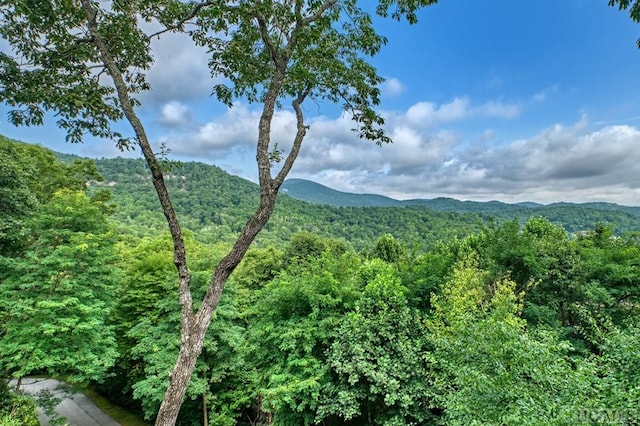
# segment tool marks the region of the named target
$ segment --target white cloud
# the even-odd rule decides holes
[[[147,74],[147,79],[151,86],[152,90],[143,94],[140,98],[154,102],[165,102],[173,100],[183,101],[209,97],[216,82],[211,78],[208,62],[209,58],[206,49],[195,45],[188,35],[180,33],[164,33],[157,39],[152,40],[151,44],[152,54],[155,60],[154,64]],[[154,27],[150,25],[149,32],[153,31]]]
[[[409,121],[413,126],[430,127],[434,127],[446,123],[458,121],[465,119],[476,118],[495,118],[510,119],[519,115],[521,111],[521,107],[517,104],[505,103],[501,101],[490,101],[476,106],[472,105],[469,99],[465,97],[456,97],[451,102],[439,105],[429,102],[419,102],[411,106],[406,112],[403,118]]]
[[[398,78],[388,78],[382,86],[382,92],[387,95],[392,96],[397,96],[401,94],[405,91],[405,88]]]
[[[161,110],[160,115],[158,119],[159,122],[168,126],[183,126],[190,121],[190,108],[186,105],[178,101],[174,100],[164,104]]]
[[[516,202],[528,200],[542,202],[573,201],[606,201],[640,206],[640,130],[629,126],[610,126],[599,130],[587,131],[583,119],[572,126],[554,125],[529,138],[517,140],[501,145],[494,145],[484,142],[473,144],[463,143],[461,136],[445,131],[417,132],[409,127],[396,127],[391,130],[395,143],[378,148],[351,142],[348,147],[340,145],[327,147],[313,145],[312,153],[304,152],[294,172],[297,177],[308,178],[341,190],[360,192],[375,192],[402,199],[419,198],[431,198],[441,196],[485,201],[496,199],[508,202]]]
[[[508,119],[516,117],[520,114],[521,110],[520,106],[516,104],[509,104],[497,101],[490,101],[479,106],[471,110],[470,114],[473,116],[486,117],[491,117]]]
[[[201,158],[212,161],[219,159],[221,154],[227,154],[234,150],[241,150],[254,149],[257,139],[258,131],[259,112],[242,104],[236,104],[233,108],[229,108],[226,112],[210,121],[197,126],[190,132],[171,133],[162,138],[167,140],[172,151],[177,155]],[[272,142],[287,150],[290,145],[296,129],[295,115],[288,111],[277,111],[274,117],[271,130],[271,138]]]
[[[499,127],[465,135],[443,127],[450,127],[454,121],[475,117],[492,117],[508,119],[521,110],[516,106],[495,101],[474,106],[467,98],[457,98],[444,106],[426,102],[417,103],[405,111],[389,112],[387,132],[393,140],[392,144],[379,147],[373,143],[358,139],[348,114],[335,118],[320,116],[307,120],[310,128],[291,176],[311,179],[340,190],[359,192],[374,192],[402,199],[446,196],[460,199],[545,202],[598,200],[640,205],[640,130],[631,126],[610,126],[593,130],[585,117],[572,125],[555,124],[529,137],[496,143]],[[238,105],[210,122],[203,124],[189,134],[167,139],[173,152],[181,156],[205,159],[220,165],[233,163],[232,157],[242,151],[248,167],[243,176],[254,177],[253,153],[257,135],[258,111],[243,105]],[[295,117],[290,111],[279,111],[274,118],[272,140],[287,151],[295,131]]]
[[[430,127],[443,123],[458,120],[468,115],[468,109],[469,101],[465,98],[455,98],[452,102],[438,106],[430,102],[419,102],[410,107],[406,113],[406,118],[411,125]]]

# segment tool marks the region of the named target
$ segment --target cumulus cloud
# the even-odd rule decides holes
[[[473,105],[469,99],[465,97],[456,97],[451,102],[439,105],[434,103],[425,101],[417,103],[408,108],[406,112],[398,117],[397,113],[391,115],[391,119],[395,121],[408,121],[412,126],[429,127],[435,127],[443,124],[470,118],[491,118],[510,119],[519,115],[521,111],[521,107],[517,104],[507,103],[500,101],[491,101],[477,105]]]
[[[403,93],[405,89],[404,85],[400,81],[399,79],[395,78],[388,78],[382,86],[382,93],[391,96],[397,96]]]
[[[257,140],[258,132],[259,111],[252,109],[242,104],[238,104],[231,108],[227,109],[225,113],[205,123],[195,126],[195,130],[186,133],[182,132],[165,135],[163,139],[167,140],[173,153],[180,155],[200,158],[213,161],[232,151],[254,149]],[[286,149],[290,146],[292,138],[296,130],[296,122],[295,115],[289,111],[277,111],[274,117],[271,132],[271,140],[282,148]]]
[[[178,101],[174,100],[164,104],[161,110],[158,120],[162,124],[173,127],[174,126],[183,126],[190,121],[190,108],[186,105]]]
[[[452,123],[469,118],[490,117],[508,120],[520,111],[518,106],[495,101],[474,105],[468,98],[457,98],[445,105],[420,102],[403,111],[386,112],[389,117],[387,131],[394,143],[380,147],[371,142],[360,140],[352,130],[354,124],[346,114],[335,117],[319,116],[308,120],[309,131],[291,176],[310,179],[340,190],[367,193],[378,193],[401,199],[447,197],[462,199],[485,200],[554,202],[559,201],[606,201],[637,205],[640,201],[640,130],[627,124],[593,129],[585,117],[572,125],[555,124],[528,137],[498,142],[499,128],[479,130],[477,134],[465,134],[451,129]],[[220,164],[220,158],[231,164],[233,155],[243,150],[246,159],[251,159],[257,136],[258,111],[240,104],[213,120],[202,124],[191,133],[174,138],[170,146],[176,154],[204,159]],[[295,131],[295,116],[290,111],[279,111],[274,118],[272,140],[287,152]],[[253,177],[254,171],[242,173],[246,177]]]
[[[444,197],[485,201],[498,199],[507,202],[532,201],[547,203],[561,201],[579,202],[592,201],[606,201],[632,205],[640,205],[640,153],[637,148],[640,144],[640,130],[630,126],[611,126],[589,132],[583,120],[573,126],[555,125],[543,130],[529,138],[498,144],[481,140],[488,135],[483,133],[476,143],[471,144],[464,138],[450,131],[421,131],[398,127],[391,130],[395,138],[393,144],[379,148],[351,142],[348,146],[337,144],[323,148],[316,144],[301,156],[301,160],[294,170],[296,176],[311,179],[340,190],[359,192],[374,192],[402,199]]]
[[[142,100],[149,100],[153,102],[167,102],[173,100],[183,101],[209,97],[215,82],[211,77],[208,65],[208,55],[205,48],[194,45],[189,36],[181,33],[165,33],[157,39],[152,40],[151,47],[155,63],[149,71],[147,77],[152,89],[141,96]],[[152,25],[149,32],[154,31]]]

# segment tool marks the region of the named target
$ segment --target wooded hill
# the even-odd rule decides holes
[[[516,205],[497,202],[472,202],[441,198],[430,200],[399,201],[376,195],[362,195],[341,193],[309,181],[289,180],[285,184],[286,193],[280,195],[276,212],[264,231],[258,238],[257,245],[287,241],[297,232],[306,231],[326,237],[344,238],[357,248],[364,248],[380,235],[390,233],[408,246],[423,249],[431,247],[436,241],[465,236],[492,222],[500,223],[514,219],[524,223],[531,217],[543,217],[573,233],[589,230],[597,223],[614,225],[616,234],[640,231],[640,208],[605,203],[533,205]],[[250,181],[229,174],[218,167],[195,162],[176,164],[167,174],[167,180],[174,193],[175,205],[186,227],[196,233],[196,237],[203,242],[227,241],[233,233],[238,232],[258,203],[258,186]],[[110,188],[116,206],[115,220],[132,233],[147,234],[164,231],[166,224],[159,210],[148,172],[142,160],[116,158],[96,160],[97,167],[105,182],[95,182],[95,188]],[[296,199],[305,194],[308,202]],[[368,207],[357,207],[358,204],[375,204]],[[346,199],[350,199],[354,205],[345,205]]]
[[[435,211],[482,213],[494,213],[499,217],[511,215],[517,217],[539,214],[553,216],[555,213],[549,213],[563,208],[587,210],[598,210],[610,212],[623,212],[635,217],[640,216],[640,207],[633,207],[604,202],[571,203],[559,202],[547,205],[534,202],[523,202],[512,204],[496,201],[481,202],[473,201],[461,201],[453,198],[441,197],[430,199],[419,199],[399,200],[376,194],[362,194],[339,191],[306,179],[287,179],[282,187],[282,191],[292,198],[316,204],[321,204],[342,207],[395,207],[422,206]]]
[[[463,236],[478,230],[487,219],[475,214],[463,213],[437,212],[422,208],[389,208],[379,207],[363,208],[316,205],[281,195],[274,215],[256,241],[257,246],[288,241],[297,232],[306,231],[325,237],[341,238],[349,242],[356,248],[362,249],[382,234],[390,232],[410,245],[425,248],[437,241]],[[169,188],[173,191],[174,203],[185,227],[195,233],[197,239],[206,243],[231,241],[258,204],[258,186],[250,181],[228,174],[218,167],[190,161],[175,167],[166,175]],[[128,232],[148,236],[166,230],[166,224],[158,207],[157,197],[151,185],[149,175],[142,160],[116,158],[96,160],[97,167],[105,182],[92,183],[92,191],[110,188],[117,211],[112,219]]]

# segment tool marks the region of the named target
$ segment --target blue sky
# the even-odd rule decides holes
[[[291,177],[307,178],[339,190],[385,194],[399,199],[449,197],[467,200],[501,200],[507,202],[606,201],[640,206],[640,51],[635,44],[640,35],[640,24],[633,23],[626,12],[607,7],[607,0],[538,0],[526,2],[507,0],[444,0],[422,11],[417,26],[377,18],[377,27],[390,41],[373,62],[386,79],[380,110],[387,120],[386,130],[395,143],[380,148],[357,139],[347,118],[331,105],[308,105],[306,110],[311,128]],[[142,97],[141,115],[155,144],[165,140],[176,160],[197,160],[217,165],[233,173],[255,181],[254,152],[258,107],[239,102],[229,111],[208,96],[214,83],[209,77],[206,54],[177,35],[153,44],[157,64],[148,75],[154,90]],[[0,133],[13,138],[44,145],[59,151],[95,157],[123,155],[107,141],[87,140],[82,146],[64,144],[64,134],[56,129],[52,120],[43,128],[14,128],[1,120]],[[284,110],[275,116],[274,137],[285,150],[294,128],[292,112]],[[0,117],[8,110],[1,106]]]

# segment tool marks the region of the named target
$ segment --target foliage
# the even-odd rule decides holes
[[[573,242],[565,231],[544,220],[515,221],[426,254],[413,268],[393,239],[384,234],[373,249],[377,259],[366,265],[345,243],[331,244],[321,239],[328,234],[345,238],[358,248],[368,247],[393,224],[401,223],[402,233],[392,233],[410,247],[430,248],[439,240],[466,236],[492,215],[473,204],[474,214],[428,213],[419,204],[402,209],[317,209],[283,198],[267,242],[291,241],[282,258],[272,250],[263,263],[251,258],[237,276],[241,292],[257,303],[237,304],[228,290],[213,328],[205,335],[226,281],[273,212],[276,195],[295,159],[307,129],[301,104],[306,100],[338,102],[348,113],[361,137],[388,143],[378,110],[380,77],[367,60],[387,41],[375,32],[372,17],[355,0],[202,2],[159,0],[108,3],[22,0],[0,4],[0,35],[12,48],[0,54],[0,99],[12,108],[8,119],[16,125],[39,125],[51,111],[70,142],[80,142],[85,134],[113,140],[123,149],[134,141],[111,126],[126,116],[144,153],[171,232],[172,242],[145,240],[137,247],[122,245],[121,253],[141,256],[140,263],[125,255],[122,267],[132,274],[120,289],[122,318],[109,314],[118,277],[115,259],[115,235],[107,222],[108,198],[103,191],[89,198],[82,191],[87,178],[96,174],[89,162],[60,166],[41,150],[14,146],[0,149],[0,194],[6,202],[0,209],[0,366],[2,376],[21,376],[35,371],[68,375],[75,380],[100,379],[116,357],[114,327],[127,333],[119,345],[127,362],[136,367],[127,381],[148,414],[154,412],[164,390],[180,404],[191,372],[196,372],[187,395],[212,408],[212,422],[229,425],[250,402],[257,413],[269,412],[275,424],[310,424],[321,420],[387,424],[421,423],[430,420],[426,405],[447,424],[561,424],[579,419],[578,407],[612,407],[629,412],[637,405],[637,327],[626,322],[637,310],[637,241],[614,242],[606,228]],[[205,242],[236,242],[209,282],[202,273],[211,263],[186,262],[185,240],[197,260],[199,247],[183,235],[164,184],[163,174],[136,113],[136,94],[149,89],[144,72],[152,65],[151,34],[143,33],[142,21],[159,23],[167,31],[184,31],[185,22],[197,22],[190,35],[211,52],[211,72],[226,79],[213,90],[219,100],[229,105],[238,98],[263,104],[257,150],[260,184],[240,193],[233,185],[223,201],[194,195],[187,177],[168,177],[171,186],[186,194],[176,205]],[[153,196],[133,197],[131,192],[120,212],[122,235],[156,237],[162,221]],[[297,134],[286,157],[269,136],[272,117],[286,99],[296,114]],[[582,216],[561,205],[544,210],[572,232],[601,219],[601,209],[582,209]],[[416,8],[432,4],[433,0],[378,0],[376,14],[416,22]],[[568,328],[578,331],[594,352],[577,354],[564,339]],[[171,261],[179,270],[179,304],[169,298],[176,286],[171,284]],[[637,2],[611,0],[637,20]],[[637,226],[637,220],[627,212],[618,212],[619,225]],[[192,399],[182,415],[185,422],[199,421],[199,415],[191,416]],[[179,346],[178,367],[166,382]],[[475,250],[481,270],[465,256]],[[423,317],[429,316],[426,333],[418,328]],[[191,290],[199,297],[206,295],[202,303],[192,303]],[[290,226],[301,217],[309,218],[302,226]],[[322,396],[344,397],[341,404]]]
[[[18,157],[13,151],[12,147],[3,137],[0,141],[0,197],[3,201],[0,207],[0,254],[6,254],[17,246],[22,236],[23,219],[27,217],[30,211],[36,204],[36,200],[31,191],[29,191],[27,182],[30,176],[29,170],[16,163],[13,159]]]
[[[610,317],[618,324],[622,324],[626,318],[637,315],[638,311],[637,307],[640,300],[640,295],[637,283],[639,278],[640,254],[640,241],[637,234],[630,234],[619,237],[613,235],[612,229],[601,224],[596,224],[593,230],[580,236],[576,242],[576,250],[584,266],[584,270],[582,282],[588,283],[589,287],[599,290],[601,296],[590,304],[597,304],[600,311]]]
[[[350,421],[356,424],[396,425],[424,424],[433,417],[429,410],[428,395],[428,371],[423,355],[426,348],[426,342],[421,333],[421,318],[418,312],[410,307],[406,298],[406,291],[393,269],[382,261],[375,260],[364,265],[360,273],[365,285],[362,296],[356,303],[354,310],[348,313],[340,325],[337,336],[330,349],[327,361],[336,377],[324,389],[321,395],[317,421],[333,416],[338,417],[341,422]]]
[[[295,265],[284,271],[258,291],[256,303],[245,312],[248,322],[248,349],[247,359],[252,360],[251,367],[258,380],[258,393],[256,397],[260,402],[259,410],[272,412],[274,424],[313,424],[323,387],[332,380],[326,359],[327,351],[338,334],[338,328],[344,313],[352,309],[358,294],[359,283],[355,274],[359,267],[359,259],[351,252],[336,256],[326,253],[309,264]]]
[[[273,246],[263,248],[256,248],[248,251],[240,265],[234,272],[233,278],[235,282],[244,288],[251,290],[256,290],[262,288],[266,283],[274,278],[283,267],[284,253]]]
[[[389,234],[359,236],[366,250],[361,258],[346,241],[325,238],[317,232],[283,233],[277,243],[251,249],[231,279],[206,340],[178,423],[201,424],[205,403],[210,424],[225,425],[253,423],[294,424],[489,424],[578,424],[634,418],[639,400],[637,311],[638,237],[634,234],[616,235],[613,227],[602,223],[575,237],[543,218],[534,218],[522,224],[515,221],[487,226],[479,234],[432,243],[429,252],[407,245]],[[45,200],[35,200],[21,220],[23,237],[2,260],[1,314],[5,325],[0,334],[0,350],[8,352],[12,344],[44,346],[36,350],[76,363],[76,355],[86,362],[97,352],[113,359],[117,334],[118,365],[100,387],[109,397],[154,417],[178,348],[179,306],[171,297],[175,274],[170,236],[137,229],[132,221],[123,227],[120,213],[108,222],[109,202],[99,196],[103,184],[92,182],[93,197],[67,190],[58,191]],[[376,209],[335,209],[303,205],[283,197],[281,210],[291,215],[291,222],[321,223],[321,217],[342,234],[340,217],[351,218],[358,227],[377,223]],[[76,347],[77,354],[57,351],[54,340],[41,341],[39,327],[77,325],[76,310],[63,310],[64,300],[93,301],[81,310],[100,342],[82,337],[86,345]],[[207,272],[224,253],[228,244],[202,244],[200,234],[184,232],[190,254],[195,296],[200,298],[207,284]],[[61,309],[43,310],[41,284],[61,272],[60,288],[51,294],[61,298]],[[115,188],[117,194],[146,175],[125,177],[126,169],[136,162],[109,160],[122,171]],[[185,164],[173,182],[189,187],[191,166],[205,177],[216,169]],[[55,359],[41,358],[37,370],[71,374],[68,365],[55,365]],[[214,202],[239,208],[255,194],[247,185],[246,196]],[[2,357],[4,374],[19,374],[16,357]],[[10,187],[9,193],[30,194],[27,174],[19,186]],[[38,324],[23,314],[39,307]],[[36,301],[24,310],[28,299],[16,297],[17,292]],[[120,211],[134,212],[135,205],[123,205]],[[384,219],[379,228],[393,226],[393,221]],[[230,233],[221,220],[219,235]],[[22,163],[14,162],[14,170],[25,172]],[[220,172],[218,183],[226,185],[225,175]],[[428,221],[415,228],[427,231]],[[89,367],[104,372],[106,365]]]
[[[374,240],[385,233],[390,233],[404,244],[423,250],[430,248],[439,240],[445,241],[455,237],[463,237],[480,229],[481,219],[475,215],[432,211],[424,209],[356,208],[340,208],[312,205],[280,194],[273,217],[255,241],[260,248],[272,245],[282,247],[289,243],[295,234],[307,232],[324,238],[331,237],[345,240],[356,249],[370,249]],[[192,230],[199,241],[206,243],[231,242],[234,236],[247,221],[258,202],[259,190],[256,185],[238,177],[229,175],[217,167],[198,163],[183,163],[180,169],[166,177],[167,184],[173,192],[174,205],[181,216],[185,228]],[[117,208],[113,217],[120,231],[136,235],[153,237],[164,231],[162,214],[156,211],[157,202],[156,197],[149,185],[150,175],[146,172],[142,160],[120,159],[95,160],[99,170],[106,182],[93,184],[89,191],[96,191],[107,188],[112,191]],[[139,226],[142,221],[148,226]]]
[[[207,398],[209,409],[218,421],[211,424],[224,424],[235,417],[238,411],[251,402],[242,395],[241,384],[236,382],[237,376],[242,374],[242,356],[239,352],[242,345],[242,329],[237,320],[238,315],[232,299],[234,292],[230,287],[216,313],[216,318],[209,330],[206,338],[202,357],[195,370],[187,392],[187,397],[178,420],[178,424],[202,424],[202,413],[201,398]],[[143,317],[126,335],[136,343],[131,349],[131,355],[138,368],[144,368],[144,374],[133,378],[137,381],[132,385],[133,397],[140,400],[146,419],[153,418],[156,413],[165,393],[167,384],[165,379],[174,365],[180,342],[179,324],[181,319],[179,309],[168,290],[172,284],[172,280],[166,280],[163,286],[165,291],[152,310],[157,315],[153,317]],[[201,288],[206,284],[207,273],[195,273],[194,284]],[[232,388],[233,384],[238,386],[237,391]]]
[[[404,254],[404,250],[391,234],[387,233],[378,238],[372,251],[371,256],[382,260],[388,263],[394,263],[400,261]]]
[[[598,366],[598,379],[595,384],[599,397],[599,404],[593,408],[618,413],[618,415],[637,419],[640,399],[640,325],[637,318],[627,322],[623,327],[615,327],[605,334],[600,349],[602,354],[598,357],[594,357],[594,361]]]
[[[503,424],[507,425],[572,424],[580,414],[579,410],[593,394],[589,379],[591,369],[574,364],[568,356],[569,344],[559,341],[554,333],[549,331],[527,332],[525,321],[519,317],[522,308],[521,295],[515,292],[516,284],[508,278],[495,283],[487,282],[486,277],[474,264],[473,258],[458,266],[441,297],[433,297],[434,314],[427,324],[429,342],[434,346],[428,356],[433,374],[434,407],[444,411],[441,423],[449,425]]]
[[[390,207],[426,210],[433,212],[471,213],[485,220],[493,220],[501,223],[510,220],[516,220],[524,225],[533,216],[545,217],[554,224],[563,226],[571,234],[591,228],[596,221],[615,225],[616,234],[622,234],[624,230],[638,229],[638,219],[640,215],[640,208],[600,202],[590,202],[578,204],[570,203],[555,203],[547,205],[532,203],[509,204],[497,201],[482,202],[472,201],[460,201],[452,198],[416,199],[401,201],[375,194],[355,194],[334,190],[314,182],[300,179],[289,179],[283,184],[283,189],[289,197],[315,204],[321,204],[339,207]]]
[[[172,245],[170,236],[166,234],[156,238],[143,238],[134,245],[120,247],[123,259],[127,259],[112,320],[118,329],[120,356],[116,368],[112,370],[116,377],[108,377],[100,387],[111,398],[125,403],[134,409],[139,408],[147,419],[154,418],[166,389],[166,377],[174,364],[180,341],[179,327],[180,321],[180,307],[175,301],[171,290],[175,285],[175,273],[172,261]],[[190,385],[178,424],[202,424],[202,398],[207,398],[207,407],[210,411],[210,424],[226,424],[250,401],[234,388],[242,379],[242,356],[240,352],[242,327],[239,321],[236,306],[239,300],[232,285],[225,295],[207,336],[203,356]],[[222,252],[211,247],[205,247],[195,241],[192,234],[187,232],[184,237],[192,256],[194,287],[200,296],[207,283],[207,270]],[[140,405],[132,403],[134,398]]]
[[[15,109],[10,112],[9,119],[15,125],[42,125],[46,111],[56,111],[58,127],[67,131],[67,141],[81,142],[84,134],[89,133],[99,137],[117,140],[121,146],[127,145],[127,140],[118,132],[111,130],[109,124],[124,117],[113,86],[100,79],[100,73],[95,71],[95,65],[103,62],[99,51],[90,39],[85,39],[86,29],[91,18],[83,8],[63,1],[54,0],[43,5],[36,1],[23,0],[13,3],[4,2],[0,11],[1,16],[0,35],[13,47],[11,54],[5,53],[0,54],[0,67],[3,84],[0,93],[0,99]],[[131,9],[123,2],[114,2],[109,13],[101,14],[98,19],[101,34],[109,40],[108,47],[122,69],[132,68],[127,74],[128,90],[134,94],[148,87],[140,70],[148,69],[152,61],[146,39],[136,27],[131,25]],[[146,3],[138,1],[138,12],[148,16],[149,9],[140,8]],[[159,6],[161,2],[154,2],[153,7]]]
[[[640,0],[609,0],[609,6],[617,6],[621,10],[625,10],[629,9],[629,14],[632,20],[636,22],[640,22]],[[640,39],[639,37],[636,43],[639,49],[640,47]]]
[[[15,377],[21,377],[34,372],[45,372],[50,375],[67,375],[71,380],[82,381],[100,379],[116,357],[113,330],[105,321],[112,301],[112,293],[118,278],[114,265],[116,260],[113,248],[114,237],[100,203],[92,203],[86,195],[78,192],[63,191],[54,194],[53,199],[42,207],[29,223],[30,239],[23,252],[13,257],[1,257],[0,288],[0,368]]]
[[[112,124],[124,118],[128,121],[153,176],[153,182],[174,243],[174,259],[178,274],[182,334],[179,355],[158,415],[158,424],[173,424],[176,418],[213,314],[219,302],[225,283],[273,212],[278,191],[296,159],[307,130],[302,104],[309,99],[340,103],[355,123],[359,137],[381,143],[390,142],[383,129],[384,120],[376,110],[383,80],[366,60],[378,52],[387,39],[376,33],[371,16],[354,0],[339,1],[255,2],[251,1],[187,3],[174,0],[153,0],[133,3],[116,2],[105,5],[87,0],[74,3],[53,0],[41,7],[24,0],[17,3],[3,3],[1,8],[0,35],[11,47],[10,54],[0,53],[0,100],[12,107],[8,117],[14,125],[41,125],[46,111],[53,111],[58,118],[57,126],[67,131],[67,141],[80,142],[85,134],[116,140],[117,147],[127,148],[133,140],[112,129]],[[191,281],[181,227],[164,181],[161,163],[151,148],[144,126],[136,112],[137,101],[132,96],[149,88],[145,74],[154,62],[149,42],[156,36],[170,31],[184,31],[184,23],[193,20],[197,23],[188,33],[212,55],[209,64],[213,75],[223,77],[226,83],[215,85],[214,92],[218,100],[230,106],[235,97],[263,104],[256,143],[261,202],[242,229],[230,251],[214,269],[209,287],[199,308],[195,312],[191,291]],[[296,118],[296,132],[286,158],[271,140],[271,122],[283,99],[289,99]],[[405,16],[410,23],[416,23],[416,9],[435,0],[380,0],[375,10],[378,15],[399,19]],[[155,34],[145,34],[139,21],[158,22],[164,28]],[[282,168],[273,175],[272,166],[282,160]],[[100,80],[103,73],[109,76],[109,81]]]
[[[7,384],[4,380],[0,380],[0,425],[5,426],[38,426],[40,423],[37,416],[36,405],[34,400],[24,395],[18,395],[9,390]]]
[[[596,223],[595,230],[583,233],[574,240],[561,228],[542,218],[532,218],[524,226],[511,222],[485,229],[481,235],[469,238],[469,242],[479,255],[480,262],[496,280],[507,277],[517,283],[518,292],[525,291],[523,317],[532,325],[542,325],[556,329],[572,340],[577,349],[597,343],[599,330],[610,319],[617,325],[637,312],[636,301],[638,296],[635,284],[638,247],[637,238],[632,235],[618,237],[613,235],[613,228]]]
[[[24,221],[37,209],[40,204],[48,202],[56,191],[63,189],[79,191],[84,190],[86,182],[91,179],[97,181],[101,180],[93,161],[86,159],[76,159],[70,164],[64,164],[57,161],[52,151],[38,146],[14,141],[0,136],[0,197],[3,201],[0,205],[0,255],[9,255],[12,251],[19,250],[21,242],[26,238]]]
[[[521,228],[533,214],[546,216],[551,224],[564,227],[569,232],[566,237],[591,230],[596,222],[605,224],[616,223],[614,234],[618,236],[640,229],[640,218],[629,213],[596,210],[586,206],[575,205],[562,207],[563,214],[556,214],[552,209],[499,210],[481,213],[461,210],[442,211],[425,206],[416,206],[401,208],[379,207],[362,208],[313,205],[293,199],[283,194],[279,196],[278,204],[272,218],[255,242],[262,247],[273,245],[281,247],[288,243],[296,233],[306,232],[323,237],[342,238],[358,250],[372,249],[375,240],[388,232],[408,250],[423,252],[434,247],[438,241],[448,242],[455,238],[462,238],[481,230],[482,224],[489,225],[492,221],[497,227],[508,221],[517,221]],[[199,241],[210,243],[232,240],[233,233],[240,230],[257,204],[259,191],[256,185],[238,177],[230,175],[218,168],[200,163],[183,163],[179,169],[166,176],[167,185],[173,192],[174,203],[185,227],[193,231]],[[117,207],[114,218],[120,231],[143,236],[155,236],[164,231],[162,214],[156,211],[157,201],[149,182],[150,178],[142,160],[120,159],[95,160],[99,170],[105,178],[105,183],[93,183],[90,190],[111,189]],[[144,222],[149,226],[139,227],[138,222]]]

